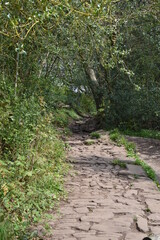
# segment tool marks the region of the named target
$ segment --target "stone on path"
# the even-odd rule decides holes
[[[48,240],[134,240],[141,240],[150,233],[159,234],[160,230],[160,193],[157,189],[155,184],[151,180],[147,178],[143,170],[140,166],[133,165],[131,161],[127,160],[127,154],[124,148],[116,146],[108,140],[108,135],[103,135],[102,141],[95,142],[91,145],[84,145],[84,141],[89,137],[86,136],[73,135],[68,142],[72,147],[69,153],[68,159],[73,162],[74,167],[76,174],[67,178],[66,187],[69,190],[68,199],[60,204],[60,210],[57,216],[56,220],[47,221],[51,228],[50,232],[42,238],[43,233],[39,231],[41,239]],[[116,156],[119,159],[126,159],[127,169],[123,169],[120,167],[114,167],[112,163]],[[133,176],[139,176],[138,180]]]
[[[137,224],[138,230],[145,233],[149,231],[147,219],[143,218],[145,217],[138,216],[137,219]]]
[[[125,170],[121,170],[119,173],[119,174],[124,175],[133,175],[139,177],[146,177],[146,173],[144,171],[141,166],[130,164],[126,164],[126,168]]]
[[[137,232],[128,232],[126,235],[125,240],[142,240],[145,236],[146,238],[146,234]]]
[[[156,213],[160,214],[160,201],[152,199],[146,199],[146,203],[148,207],[149,211],[153,212],[151,213]]]
[[[160,214],[158,213],[152,213],[154,214],[150,214],[148,217],[149,221],[151,225],[159,225],[160,227]]]
[[[88,213],[89,211],[87,207],[78,207],[74,209],[77,213]]]
[[[114,215],[112,211],[108,209],[107,210],[103,209],[99,209],[97,210],[96,210],[91,213],[80,218],[82,222],[83,221],[88,222],[99,223],[112,218],[114,217]]]
[[[160,240],[160,225],[158,226],[151,226],[151,229],[152,233],[159,236],[159,239],[156,240]]]

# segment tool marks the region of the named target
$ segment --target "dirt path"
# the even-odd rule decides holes
[[[133,165],[131,160],[127,159],[126,153],[123,147],[118,147],[111,143],[107,134],[104,133],[100,140],[96,140],[94,144],[90,145],[84,145],[89,135],[83,134],[74,134],[67,142],[71,147],[67,157],[73,164],[75,174],[69,177],[66,182],[66,187],[69,193],[67,201],[61,202],[60,211],[56,218],[47,222],[50,226],[50,232],[45,236],[43,236],[44,226],[39,227],[39,235],[42,235],[41,239],[50,240],[135,240],[141,240],[150,234],[160,234],[160,193],[155,185],[151,180],[147,178],[141,167]],[[121,168],[119,165],[113,166],[112,161],[116,158],[120,159],[128,163],[126,169]]]
[[[138,137],[132,137],[126,136],[126,138],[130,141],[135,143],[136,144],[136,148],[139,155],[141,159],[142,159],[148,163],[155,171],[159,181],[160,183],[160,140],[146,138]]]

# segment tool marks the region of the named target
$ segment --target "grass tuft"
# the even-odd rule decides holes
[[[86,141],[85,139],[85,143],[84,141],[85,145],[89,145],[88,146],[96,143],[95,142],[95,141],[91,139],[87,139]]]
[[[90,135],[92,139],[99,139],[101,137],[100,133],[96,132],[92,132]]]
[[[123,162],[118,159],[114,159],[116,160],[113,160],[112,165],[116,166],[117,165],[121,167],[122,168],[127,168],[127,167],[126,163]]]

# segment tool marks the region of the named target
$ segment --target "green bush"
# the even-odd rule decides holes
[[[5,86],[7,87],[2,86],[3,90],[3,100],[0,106],[1,123],[0,128],[0,211],[0,239],[3,240],[14,239],[23,235],[26,229],[31,222],[35,222],[39,220],[42,213],[48,209],[54,206],[58,199],[64,194],[63,185],[63,177],[68,170],[68,165],[64,162],[65,155],[64,151],[65,147],[53,125],[53,115],[46,112],[44,99],[42,96],[38,97],[28,97],[24,96],[14,98],[14,92],[11,85]]]

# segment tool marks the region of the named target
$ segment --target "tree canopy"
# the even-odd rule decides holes
[[[30,222],[37,219],[40,213],[39,208],[44,210],[49,207],[51,199],[51,192],[54,188],[58,197],[61,182],[59,177],[55,178],[59,172],[62,177],[64,163],[62,163],[64,148],[56,129],[62,128],[66,130],[69,117],[77,114],[82,115],[86,114],[93,115],[99,120],[99,127],[110,128],[116,127],[137,129],[142,128],[159,129],[160,117],[160,22],[160,0],[123,0],[20,0],[0,0],[0,95],[1,99],[0,108],[0,148],[1,182],[0,196],[2,200],[0,204],[0,234],[2,229],[7,229],[9,222],[11,235],[5,237],[6,231],[2,239],[8,239],[12,236],[19,236]],[[37,185],[37,179],[42,179],[46,185],[46,203],[40,190],[45,186],[41,182]],[[52,190],[47,187],[52,177],[56,180]],[[36,206],[32,199],[39,199]],[[15,190],[21,188],[21,193]],[[51,177],[53,170],[55,175]],[[16,208],[18,203],[20,210]],[[27,205],[23,204],[27,200]],[[44,176],[47,171],[48,175]]]

